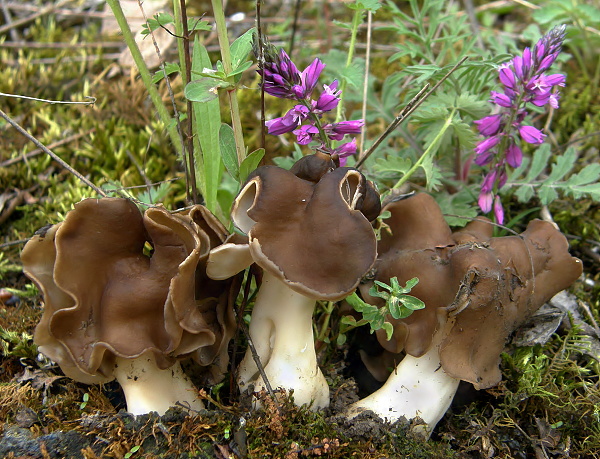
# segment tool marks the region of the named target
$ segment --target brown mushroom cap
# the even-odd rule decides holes
[[[317,182],[300,178],[292,172],[273,166],[264,166],[255,171],[236,199],[231,215],[236,226],[248,235],[252,256],[256,263],[285,282],[295,291],[311,298],[335,300],[342,298],[355,288],[362,277],[374,263],[376,255],[376,240],[370,223],[361,211],[367,194],[372,201],[372,195],[367,193],[370,186],[362,174],[354,169],[342,168],[326,171]],[[316,169],[320,175],[322,170],[312,164],[306,173],[311,176]],[[378,205],[369,200],[368,206]],[[318,163],[318,158],[310,161]]]
[[[59,363],[68,376],[84,382],[103,382],[111,379],[114,356],[134,358],[148,351],[154,353],[158,367],[164,369],[172,365],[178,356],[197,352],[198,347],[212,349],[198,358],[203,364],[209,363],[223,353],[223,340],[229,340],[233,319],[227,309],[229,284],[222,284],[220,294],[213,280],[207,291],[195,291],[195,279],[201,272],[212,244],[224,237],[222,226],[215,231],[216,220],[198,225],[193,217],[173,215],[161,208],[150,208],[143,217],[135,205],[126,199],[88,199],[76,204],[63,223],[54,227],[43,237],[35,236],[25,247],[22,258],[26,271],[43,290],[46,305],[43,318],[36,330],[35,339],[41,351]],[[146,242],[152,243],[153,252],[150,258],[143,253]],[[69,361],[59,358],[69,355]]]
[[[485,221],[474,222],[447,238],[450,231],[432,198],[420,194],[385,207],[393,213],[387,222],[392,230],[383,239],[375,271],[377,280],[387,282],[396,275],[401,283],[417,276],[421,281],[410,293],[425,302],[426,307],[403,320],[388,319],[394,324],[393,340],[387,341],[384,333],[377,333],[380,344],[391,353],[403,350],[417,358],[428,351],[441,321],[455,321],[440,345],[440,357],[443,368],[450,376],[473,383],[477,389],[492,386],[500,381],[499,357],[508,336],[548,299],[575,281],[582,271],[581,262],[569,255],[567,242],[563,235],[550,224],[539,221],[532,221],[525,232],[519,236],[492,238]],[[360,289],[368,300],[368,284]]]

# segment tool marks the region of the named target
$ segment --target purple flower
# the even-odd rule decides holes
[[[478,201],[478,204],[481,209],[484,213],[487,213],[491,211],[492,207],[493,197],[492,193],[480,193]]]
[[[480,155],[487,152],[493,148],[499,143],[501,139],[501,135],[495,135],[482,141],[477,144],[474,150],[477,155]]]
[[[290,58],[284,50],[280,50],[279,54],[271,53],[266,53],[265,60],[264,69],[259,71],[263,77],[263,85],[264,91],[276,97],[295,99],[296,95],[293,88],[301,84],[301,75],[297,68]]]
[[[485,136],[489,136],[497,134],[500,129],[501,125],[502,117],[501,115],[493,115],[482,118],[484,119],[473,121],[477,126],[480,133]]]
[[[520,166],[522,162],[523,155],[521,149],[512,140],[506,151],[506,160],[509,166],[516,168]]]
[[[290,132],[297,128],[301,123],[309,114],[309,109],[302,105],[296,105],[282,117],[264,122],[268,129],[268,133],[274,135],[280,135],[284,133]]]
[[[504,212],[501,201],[499,196],[495,196],[494,202],[493,206],[495,218],[497,223],[502,224],[503,224],[504,220]]]
[[[297,143],[301,145],[306,145],[310,143],[315,135],[317,135],[319,132],[318,128],[311,124],[307,124],[309,125],[304,125],[297,129],[293,131],[297,138]]]
[[[317,83],[319,77],[325,67],[321,60],[317,58],[301,73],[302,91],[298,98],[299,99],[309,98]]]
[[[507,167],[517,168],[523,163],[523,153],[520,147],[520,141],[532,144],[541,144],[546,136],[541,130],[526,124],[528,103],[541,107],[547,104],[554,108],[558,108],[559,95],[558,87],[565,86],[566,76],[557,73],[549,74],[544,73],[556,59],[561,50],[565,35],[565,26],[554,28],[540,39],[533,48],[525,48],[521,56],[515,56],[510,61],[499,66],[498,71],[499,80],[502,85],[502,92],[492,91],[490,101],[496,105],[497,113],[475,121],[479,131],[485,138],[478,143],[474,149],[476,156],[474,163],[481,166],[487,166],[491,169],[484,176],[478,201],[481,209],[487,213],[494,209],[496,220],[502,224],[504,213],[500,199],[496,192],[507,183]],[[517,129],[520,136],[515,136]]]
[[[337,90],[338,85],[338,81],[334,80],[331,85],[324,85],[324,90],[316,102],[313,102],[313,110],[320,112],[327,112],[332,110],[336,108],[340,101],[341,90]]]
[[[356,138],[353,138],[352,141],[343,144],[339,146],[332,151],[332,155],[337,154],[339,158],[340,166],[344,167],[347,162],[347,157],[353,155],[357,152]]]
[[[543,140],[546,135],[536,128],[532,126],[528,126],[519,126],[519,132],[523,140],[528,143],[533,144],[539,144],[543,143]]]
[[[343,121],[336,123],[328,124],[323,127],[325,132],[331,140],[342,140],[345,134],[359,134],[363,125],[364,125],[364,120],[354,120],[352,121]]]
[[[492,102],[502,107],[510,108],[513,106],[513,102],[512,98],[503,93],[499,93],[495,91],[491,91],[491,102]]]

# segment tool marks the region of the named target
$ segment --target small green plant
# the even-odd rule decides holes
[[[89,393],[86,392],[83,396],[82,399],[82,401],[79,406],[80,410],[84,410],[89,400]]]
[[[141,447],[138,445],[136,445],[131,448],[129,452],[127,452],[124,456],[125,459],[127,459],[131,458],[134,454],[138,452]]]
[[[37,355],[37,347],[33,342],[33,336],[25,332],[18,332],[5,329],[0,326],[0,348],[4,356],[8,356],[16,358],[35,359]]]
[[[405,318],[409,316],[415,311],[424,308],[425,304],[417,298],[408,294],[419,281],[417,278],[410,279],[403,288],[399,283],[397,277],[395,277],[390,280],[390,286],[380,281],[375,281],[369,292],[370,296],[378,297],[385,300],[385,305],[380,307],[369,304],[364,301],[355,293],[347,297],[346,300],[356,311],[362,313],[363,319],[357,321],[353,316],[346,316],[342,318],[342,324],[345,326],[344,333],[353,328],[367,324],[369,324],[372,332],[384,328],[388,340],[391,339],[393,332],[393,325],[386,320],[388,314],[396,320]],[[341,337],[342,342],[346,340]],[[384,290],[378,290],[379,287]],[[340,344],[340,338],[337,343]]]

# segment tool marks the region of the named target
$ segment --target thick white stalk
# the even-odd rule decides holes
[[[177,362],[168,369],[162,370],[157,367],[154,357],[146,353],[135,359],[116,358],[115,368],[113,373],[123,389],[127,404],[127,411],[137,415],[156,411],[161,416],[171,407],[179,404],[198,410],[205,408],[202,402],[198,397],[198,391]]]
[[[273,389],[282,388],[288,391],[293,389],[295,402],[299,406],[312,403],[312,409],[322,408],[329,404],[329,391],[327,383],[317,363],[312,324],[312,317],[316,301],[296,292],[265,270],[261,286],[253,309],[249,332],[268,379]],[[238,369],[238,383],[242,391],[254,384],[254,391],[259,391],[266,386],[248,349],[245,356]]]
[[[381,388],[367,397],[353,404],[348,408],[347,415],[351,418],[366,410],[370,410],[390,422],[394,422],[403,416],[408,420],[419,417],[427,424],[417,430],[428,438],[435,426],[444,415],[451,403],[459,384],[459,380],[447,375],[442,368],[439,359],[438,346],[432,346],[426,354],[418,358],[408,355],[403,359]]]

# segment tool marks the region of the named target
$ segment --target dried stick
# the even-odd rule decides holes
[[[49,155],[64,168],[97,193],[103,197],[107,197],[107,194],[74,169],[57,155],[45,146],[5,113],[0,109],[0,116],[25,137],[36,145],[40,149]]]
[[[260,115],[261,137],[260,135],[261,142],[261,146],[264,150],[266,143],[265,113],[265,103],[264,80],[264,66],[265,62],[264,55],[264,49],[262,35],[261,12],[261,8],[260,6],[261,0],[256,0],[256,25],[257,29],[258,57],[261,81],[260,84],[261,95],[260,104]],[[264,164],[264,156],[261,160],[261,165]],[[290,46],[293,46],[293,34],[292,37],[292,42]]]
[[[370,9],[367,13],[367,31],[366,44],[365,69],[363,87],[362,115],[361,117],[364,121],[366,118],[368,86],[368,81],[370,66],[371,37],[372,35],[372,13]],[[366,122],[361,129],[360,143],[359,150],[360,154],[359,159],[365,154],[363,152],[366,135]]]
[[[367,159],[388,135],[392,132],[414,112],[428,97],[434,93],[437,89],[451,74],[455,72],[462,63],[469,58],[465,56],[432,88],[427,93],[423,95],[429,86],[428,84],[410,101],[384,132],[364,154],[354,167],[358,168],[361,167]]]
[[[65,101],[51,100],[32,97],[22,95],[18,95],[5,93],[0,92],[0,96],[36,101],[43,102],[51,104],[69,104],[76,105],[74,104],[87,105],[92,105],[96,103],[96,98],[92,96],[85,96],[85,98],[91,100],[85,101]]]

